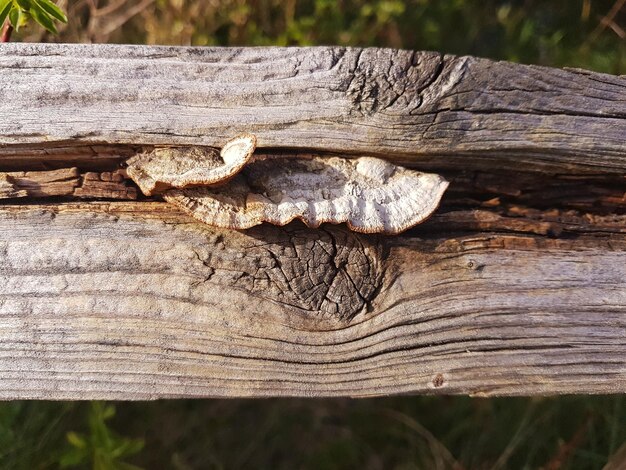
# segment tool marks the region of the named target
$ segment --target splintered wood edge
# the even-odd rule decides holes
[[[16,184],[13,178],[9,174],[5,173],[0,173],[0,199],[6,199],[24,197],[28,196],[28,192],[24,189],[20,189]]]
[[[123,170],[100,172],[88,172],[82,173],[75,167],[55,170],[39,171],[32,171],[0,172],[0,199],[63,197],[74,197],[82,199],[120,199],[133,200],[137,199],[137,188],[127,179]]]
[[[346,223],[351,230],[363,233],[375,233],[398,234],[424,221],[436,210],[449,183],[439,175],[412,171],[377,158],[365,157],[350,160],[337,157],[313,157],[304,159],[295,158],[254,161],[238,176],[230,182],[217,188],[197,188],[166,191],[163,196],[165,200],[178,206],[199,220],[216,227],[235,229],[247,229],[265,222],[283,226],[296,219],[303,221],[308,227],[315,228],[324,223]],[[274,201],[268,194],[278,194],[280,200]]]
[[[147,197],[171,188],[183,188],[197,186],[218,184],[228,180],[240,171],[250,160],[256,147],[256,137],[250,133],[236,137],[227,142],[219,153],[213,148],[192,147],[178,148],[157,148],[138,155],[127,160],[127,173]],[[216,167],[202,168],[202,161],[191,160],[188,154],[193,151],[203,153],[207,160],[218,154],[223,164]],[[173,166],[192,167],[177,172]]]

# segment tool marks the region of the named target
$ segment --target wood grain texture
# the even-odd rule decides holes
[[[445,237],[427,224],[398,238],[357,234],[330,225],[314,231],[295,223],[283,228],[264,226],[244,232],[214,230],[159,202],[91,203],[0,206],[0,398],[75,399],[148,399],[172,397],[367,396],[403,393],[467,393],[477,395],[525,395],[568,393],[609,393],[626,391],[626,234],[606,227],[559,239],[508,231],[494,222],[487,232],[448,231]]]
[[[116,144],[124,145],[208,145],[220,147],[232,136],[250,131],[258,136],[260,148],[301,149],[339,153],[381,155],[401,163],[464,167],[487,166],[505,168],[519,167],[576,172],[623,173],[626,168],[626,78],[577,70],[561,70],[428,52],[332,47],[306,48],[193,48],[97,45],[5,44],[0,50],[0,115],[12,117],[0,121],[0,155],[15,155],[15,146],[33,149]]]
[[[441,393],[483,395],[538,395],[572,393],[624,393],[626,387],[626,78],[575,70],[561,70],[425,52],[344,48],[190,48],[98,45],[4,44],[0,49],[0,113],[11,118],[0,120],[0,172],[0,221],[0,399],[152,399],[172,397],[369,396],[410,393]],[[298,223],[233,231],[210,228],[162,201],[143,198],[125,178],[118,164],[156,146],[205,145],[219,147],[236,134],[256,133],[261,154],[276,158],[304,154],[374,155],[419,169],[440,172],[452,183],[438,212],[422,225],[397,237],[353,233],[339,225],[309,229]]]

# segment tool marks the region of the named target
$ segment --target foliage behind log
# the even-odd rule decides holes
[[[567,0],[514,2],[499,0],[472,1],[468,0],[443,1],[413,0],[224,0],[217,1],[191,0],[95,0],[88,2],[72,2],[62,0],[57,3],[69,12],[70,26],[62,26],[60,36],[56,37],[37,29],[19,36],[28,41],[51,40],[62,42],[104,42],[185,45],[319,45],[325,44],[390,47],[473,55],[546,65],[582,67],[604,72],[620,74],[626,73],[625,9],[623,0],[605,0],[574,2]]]

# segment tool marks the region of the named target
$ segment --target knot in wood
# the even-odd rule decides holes
[[[375,236],[358,235],[345,229],[334,227],[324,227],[318,230],[288,226],[283,228],[264,226],[250,230],[250,235],[265,243],[252,250],[259,261],[249,286],[253,294],[330,319],[348,321],[361,311],[366,310],[379,289],[382,276],[380,265],[380,251]]]
[[[354,64],[350,72],[350,79],[347,90],[347,94],[351,101],[354,111],[362,115],[367,116],[383,110],[395,109],[400,112],[404,112],[418,108],[421,104],[421,91],[434,82],[440,73],[443,59],[439,53],[383,49],[362,49],[355,51]]]

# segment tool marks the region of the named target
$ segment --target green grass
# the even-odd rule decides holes
[[[55,468],[76,449],[67,439],[75,433],[92,443],[92,452],[70,468],[126,468],[119,461],[149,469],[241,469],[245,468],[304,469],[450,469],[596,469],[600,468],[626,439],[626,409],[624,396],[592,397],[473,399],[462,397],[401,397],[361,400],[338,399],[314,400],[289,399],[253,400],[190,400],[115,404],[117,415],[101,419],[105,405],[84,403],[17,402],[0,404],[0,469],[40,469]],[[125,455],[110,456],[116,447],[106,443],[100,425],[106,422],[104,434],[115,437],[116,443],[133,449]],[[119,463],[92,467],[97,454],[102,461]],[[94,427],[94,419],[101,424]]]

